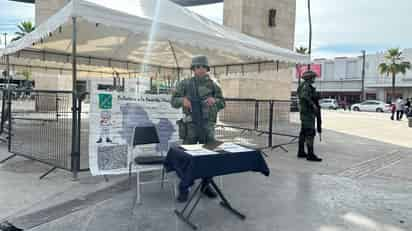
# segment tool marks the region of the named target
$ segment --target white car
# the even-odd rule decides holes
[[[321,108],[332,109],[336,110],[338,108],[338,104],[336,100],[334,99],[320,99],[319,102],[319,104]]]
[[[390,110],[390,104],[387,104],[381,101],[373,100],[366,100],[366,101],[356,104],[352,105],[351,108],[354,111],[360,111],[379,112],[389,112]]]

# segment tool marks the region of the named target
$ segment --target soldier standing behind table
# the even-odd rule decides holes
[[[194,144],[198,143],[205,144],[215,142],[215,126],[218,112],[225,107],[225,103],[221,89],[216,82],[213,81],[208,74],[209,70],[210,70],[207,57],[205,56],[197,56],[192,59],[191,68],[194,74],[192,78],[181,81],[178,85],[175,92],[173,93],[171,103],[174,108],[183,108],[184,118],[178,121],[179,129],[179,135],[184,144]],[[183,202],[187,200],[188,194],[188,186],[180,184],[179,187],[179,191],[178,201]],[[216,195],[209,186],[201,191],[210,197],[216,197]]]
[[[299,158],[305,158],[309,161],[314,161],[319,162],[323,160],[316,156],[314,152],[314,138],[316,134],[315,127],[315,119],[318,118],[318,124],[317,129],[319,133],[321,133],[320,120],[320,109],[319,105],[316,101],[318,100],[318,95],[316,94],[316,90],[312,85],[316,77],[317,76],[315,72],[309,70],[304,73],[302,77],[304,81],[298,88],[298,94],[300,106],[300,110],[301,130],[299,136],[299,146],[297,156]],[[303,151],[306,143],[308,152]]]

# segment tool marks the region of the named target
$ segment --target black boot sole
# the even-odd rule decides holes
[[[306,157],[307,161],[316,162],[322,162],[322,159],[320,158],[307,158]]]
[[[177,202],[182,203],[184,203],[188,201],[188,195],[184,196],[179,195],[177,198]]]
[[[298,153],[297,158],[307,158],[308,157],[307,154],[299,154]]]

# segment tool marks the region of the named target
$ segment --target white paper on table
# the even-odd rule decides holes
[[[202,150],[203,148],[203,144],[193,144],[189,145],[181,145],[182,148],[188,151],[193,150]]]
[[[225,143],[220,146],[219,147],[224,150],[224,151],[233,153],[240,152],[247,152],[254,151],[254,150],[247,148],[237,144],[231,143]]]
[[[191,155],[194,156],[198,156],[211,155],[215,155],[220,153],[216,152],[206,149],[202,148],[203,149],[191,150],[185,151],[186,153]]]

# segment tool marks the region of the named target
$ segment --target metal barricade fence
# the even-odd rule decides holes
[[[291,101],[285,100],[266,100],[244,99],[226,99],[226,107],[219,114],[219,120],[216,129],[216,134],[217,138],[226,141],[231,141],[240,142],[248,144],[252,144],[261,148],[281,148],[286,150],[283,146],[294,142],[298,136],[298,125],[290,122],[290,113]]]
[[[72,123],[73,119],[72,112],[72,91],[50,91],[3,89],[2,116],[2,129],[8,133],[3,132],[3,136],[6,135],[9,151],[15,155],[21,156],[53,166],[53,170],[59,168],[72,171],[71,157],[72,153],[72,138],[73,128]]]
[[[9,90],[2,89],[2,109],[1,124],[3,137],[6,132],[9,151],[15,155],[20,155],[53,166],[53,171],[56,167],[74,172],[88,170],[89,114],[88,103],[83,103],[79,100],[79,107],[77,111],[77,128],[73,128],[74,121],[72,109],[72,91],[29,91]],[[298,136],[297,126],[290,122],[290,101],[243,99],[226,99],[226,107],[219,114],[216,130],[217,139],[225,141],[239,141],[243,143],[250,143],[259,148],[275,148],[279,147],[286,150],[283,146],[292,143]],[[78,157],[73,165],[73,145],[78,145]],[[76,132],[75,139],[73,137],[73,132]],[[42,176],[47,175],[50,171]],[[283,140],[278,137],[283,137]]]

